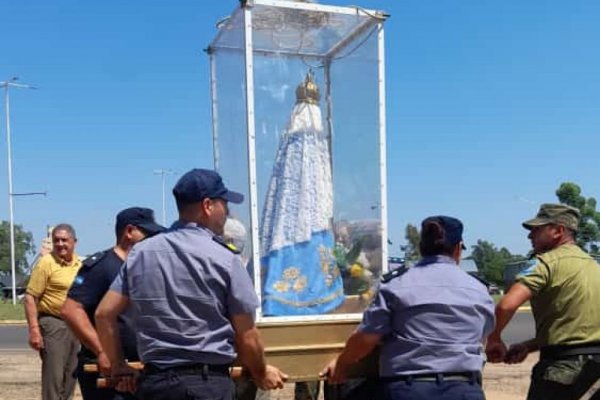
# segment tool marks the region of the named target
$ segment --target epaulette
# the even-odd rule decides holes
[[[109,250],[103,250],[105,251],[100,251],[88,257],[83,261],[82,266],[87,267],[89,268],[94,266],[99,262],[108,254]]]
[[[220,245],[226,248],[230,251],[235,254],[240,254],[240,252],[234,244],[228,243],[218,236],[213,236],[213,240]]]
[[[404,273],[408,271],[408,267],[404,266],[395,269],[381,276],[381,281],[382,283],[386,283],[390,281],[395,278],[402,276]]]
[[[488,281],[481,277],[473,273],[468,273],[468,275],[475,279],[482,284],[487,288],[491,287],[490,286],[490,284]]]

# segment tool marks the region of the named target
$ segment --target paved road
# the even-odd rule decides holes
[[[507,343],[514,343],[532,338],[534,334],[534,324],[531,312],[518,312],[504,332],[504,338]],[[0,351],[12,350],[21,351],[28,350],[29,348],[27,343],[28,339],[27,327],[24,325],[0,325]]]
[[[11,350],[21,351],[29,349],[28,342],[28,334],[26,325],[0,325],[0,351]]]
[[[503,339],[507,344],[511,344],[521,342],[533,338],[535,334],[535,326],[533,316],[530,311],[525,311],[521,312],[517,312],[503,333]]]

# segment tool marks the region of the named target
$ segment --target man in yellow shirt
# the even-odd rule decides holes
[[[42,257],[32,271],[24,300],[26,316],[29,328],[29,344],[34,350],[39,351],[42,361],[42,400],[67,400],[72,398],[76,381],[74,376],[77,365],[77,353],[79,349],[79,343],[66,324],[59,316],[68,291],[81,265],[81,261],[74,251],[77,239],[74,228],[68,224],[59,224],[52,230],[52,238],[53,248],[51,253]]]
[[[488,338],[486,351],[490,362],[518,363],[523,361],[530,352],[540,350],[540,360],[533,369],[527,400],[579,400],[600,377],[600,267],[596,261],[576,245],[575,238],[579,225],[580,212],[575,208],[560,204],[543,204],[536,217],[522,224],[528,230],[534,253],[529,267],[517,277],[517,281],[496,306],[496,328]],[[530,299],[536,326],[536,338],[514,345],[507,350],[501,339],[501,333],[519,306]],[[600,398],[599,392],[592,399]]]

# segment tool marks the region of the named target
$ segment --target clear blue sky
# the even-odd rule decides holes
[[[592,1],[453,0],[351,1],[330,0],[329,4],[357,3],[365,8],[384,9],[392,15],[386,24],[389,216],[391,254],[398,254],[406,223],[416,224],[427,215],[442,213],[458,216],[465,222],[467,245],[484,238],[515,252],[525,253],[530,246],[520,222],[535,213],[540,202],[555,200],[554,191],[563,180],[580,183],[586,196],[598,196],[600,161],[596,144],[600,127],[600,51],[600,3]],[[130,205],[154,207],[160,219],[161,184],[153,169],[166,168],[182,173],[193,167],[212,167],[208,61],[203,51],[215,35],[215,22],[232,11],[239,3],[233,0],[125,2],[82,2],[71,0],[2,1],[0,32],[0,81],[14,75],[41,88],[37,91],[12,90],[11,98],[15,192],[48,191],[48,197],[16,197],[15,220],[33,233],[38,247],[46,225],[68,221],[79,231],[79,253],[87,254],[112,245],[114,213]],[[1,114],[0,219],[8,219],[4,118]],[[175,207],[168,194],[168,218],[175,218]],[[176,179],[168,177],[168,190]]]

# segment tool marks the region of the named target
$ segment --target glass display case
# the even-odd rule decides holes
[[[387,243],[384,33],[385,13],[356,7],[337,7],[314,3],[270,0],[244,1],[229,17],[217,23],[217,34],[207,50],[210,59],[214,152],[214,164],[230,188],[244,193],[246,201],[240,205],[231,205],[231,215],[238,247],[252,277],[261,305],[256,319],[260,322],[291,322],[356,320],[368,304],[381,274],[387,271]]]

